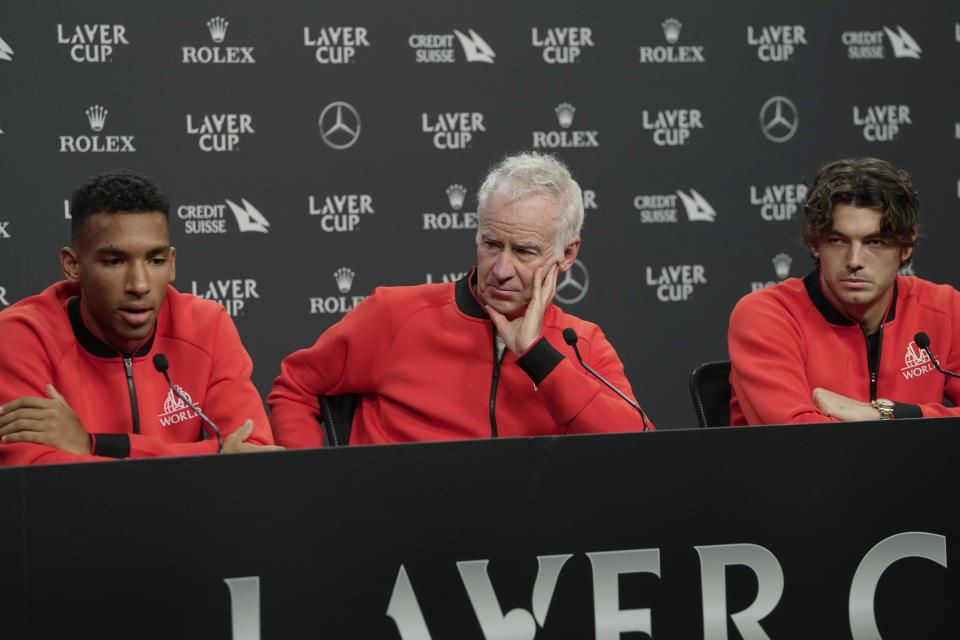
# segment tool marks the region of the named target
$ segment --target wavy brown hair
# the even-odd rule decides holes
[[[896,168],[884,160],[869,158],[843,159],[828,163],[821,168],[808,188],[804,203],[805,220],[802,232],[802,242],[813,250],[833,229],[833,211],[838,205],[845,204],[860,208],[874,209],[881,213],[880,236],[901,249],[916,247],[919,206],[918,195],[907,172]]]

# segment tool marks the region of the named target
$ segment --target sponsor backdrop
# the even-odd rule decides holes
[[[171,195],[171,230],[179,258],[177,287],[222,303],[234,318],[255,363],[254,381],[265,395],[285,354],[306,346],[377,286],[449,281],[473,266],[477,185],[488,166],[505,152],[533,148],[557,153],[570,164],[584,191],[587,214],[579,262],[558,284],[558,301],[566,310],[600,324],[618,349],[638,398],[661,428],[694,424],[686,377],[698,362],[724,358],[727,315],[742,294],[809,271],[813,262],[797,241],[804,182],[824,162],[841,156],[878,155],[910,170],[921,193],[923,236],[912,271],[921,277],[957,285],[954,242],[960,230],[960,104],[956,70],[960,61],[960,12],[948,2],[908,6],[893,1],[779,6],[753,0],[730,8],[703,2],[594,3],[562,2],[455,4],[426,0],[394,6],[377,2],[269,3],[176,2],[141,6],[102,0],[84,3],[3,3],[0,17],[0,308],[36,292],[60,276],[56,252],[69,240],[69,191],[85,176],[105,168],[126,167],[155,176]]]

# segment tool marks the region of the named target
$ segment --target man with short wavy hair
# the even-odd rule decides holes
[[[960,349],[955,338],[960,334],[960,294],[953,288],[897,273],[909,263],[917,243],[919,202],[908,173],[876,158],[833,161],[821,168],[806,193],[802,237],[818,267],[803,279],[793,277],[778,285],[749,294],[738,303],[730,318],[728,341],[731,363],[731,424],[775,424],[799,422],[857,421],[928,416],[960,415],[960,410],[943,406],[944,395],[960,405],[960,382],[937,373],[925,352],[913,342],[918,331],[930,335],[934,355],[947,370],[960,369]]]
[[[288,447],[317,447],[324,441],[318,422],[318,397],[356,393],[359,397],[349,444],[635,430],[643,429],[642,418],[633,408],[583,371],[561,336],[567,326],[576,330],[583,359],[622,391],[631,394],[619,357],[597,326],[567,314],[552,304],[558,275],[571,267],[579,251],[583,209],[581,190],[561,161],[536,152],[509,156],[491,170],[480,189],[478,199],[477,268],[456,283],[380,288],[316,340],[314,346],[288,356],[268,398],[272,423],[278,442]]]

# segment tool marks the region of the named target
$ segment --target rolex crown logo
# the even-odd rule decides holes
[[[466,188],[459,184],[452,184],[445,190],[449,200],[450,207],[455,210],[459,210],[462,208],[467,191]]]
[[[229,22],[222,17],[216,16],[207,21],[207,25],[213,42],[218,44],[224,41]]]
[[[669,44],[673,44],[678,41],[681,27],[682,27],[682,23],[678,20],[674,18],[668,18],[661,24],[666,39]]]
[[[94,105],[86,109],[85,113],[88,119],[91,129],[95,132],[101,131],[104,127],[106,117],[109,111],[100,105]]]
[[[341,293],[348,293],[351,289],[353,280],[355,276],[355,272],[351,269],[346,267],[341,267],[334,272],[334,277],[336,281],[338,288]]]
[[[781,279],[784,279],[788,277],[790,270],[790,266],[792,262],[792,258],[788,255],[784,253],[779,253],[772,260],[777,277]]]
[[[574,106],[568,103],[560,103],[555,109],[559,124],[562,128],[567,129],[572,125],[574,115],[576,110]]]

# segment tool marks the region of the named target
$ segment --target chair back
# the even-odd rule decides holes
[[[701,427],[728,426],[730,421],[730,402],[732,393],[729,381],[731,365],[729,360],[702,363],[691,372],[689,383],[691,395],[697,417]]]

